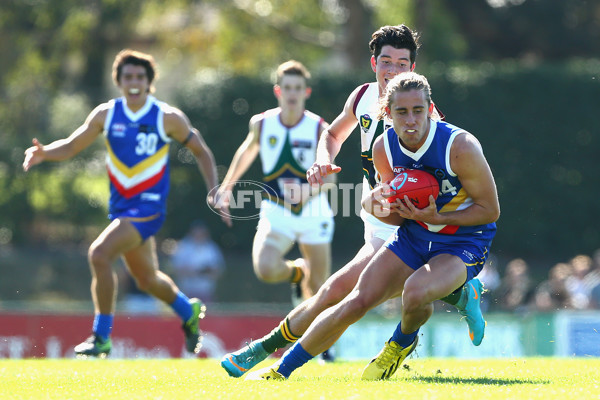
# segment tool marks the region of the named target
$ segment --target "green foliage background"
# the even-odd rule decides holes
[[[600,143],[595,131],[595,98],[600,91],[600,82],[593,78],[600,73],[600,63],[593,61],[575,61],[571,63],[531,67],[508,62],[499,64],[451,64],[419,69],[429,77],[435,102],[447,116],[448,121],[470,131],[480,139],[496,178],[502,211],[492,251],[506,258],[520,257],[547,262],[570,258],[576,254],[593,252],[600,242],[600,231],[592,217],[597,196],[595,159]],[[202,85],[198,87],[188,82],[177,102],[203,131],[219,162],[229,163],[236,146],[242,142],[247,132],[247,122],[250,116],[276,105],[268,83],[246,78],[233,78],[216,85]],[[331,121],[342,107],[348,93],[360,82],[371,80],[371,76],[356,75],[344,77],[319,76],[312,82],[314,94],[308,102],[308,107]],[[343,168],[338,182],[360,182],[359,138],[355,131],[336,160]],[[351,244],[346,248],[357,248],[362,241],[360,221],[356,218],[336,218],[336,243]],[[253,222],[236,223],[236,239],[227,243],[233,247],[249,246],[247,238],[252,236]],[[231,111],[235,100],[244,99],[250,107],[244,115],[232,115]],[[246,176],[255,179],[261,179],[257,168]],[[166,223],[174,228],[178,223],[175,217]],[[174,209],[191,201],[179,199]],[[225,232],[226,228],[215,224],[215,232]],[[198,93],[197,97],[187,96],[187,91]],[[201,187],[196,186],[197,196],[201,196]],[[209,97],[210,101],[197,100]]]
[[[514,1],[390,0],[205,0],[127,0],[8,0],[0,2],[0,261],[0,299],[29,299],[47,292],[71,298],[89,298],[86,248],[105,226],[108,191],[101,140],[71,160],[57,164],[46,163],[25,174],[21,168],[23,152],[36,136],[45,144],[72,133],[96,104],[118,95],[109,75],[114,54],[126,46],[153,53],[158,62],[161,76],[156,84],[158,97],[184,109],[214,151],[222,178],[236,149],[246,135],[249,117],[277,105],[272,93],[271,72],[279,63],[293,57],[305,63],[313,73],[313,93],[307,107],[332,122],[353,88],[374,78],[369,66],[368,37],[379,25],[405,23],[421,32],[421,49],[416,70],[429,76],[436,102],[452,122],[474,133],[482,143],[497,180],[502,210],[493,250],[501,262],[523,256],[542,279],[551,265],[600,248],[600,233],[596,223],[598,188],[596,161],[600,148],[596,125],[600,72],[600,4],[583,0]],[[174,146],[172,157],[172,188],[169,204],[170,215],[158,239],[180,238],[193,219],[205,219],[229,260],[219,298],[228,301],[287,299],[287,287],[260,284],[252,274],[249,255],[256,221],[237,222],[232,230],[225,227],[205,206],[206,189],[187,152]],[[349,259],[362,242],[362,226],[358,217],[338,218],[333,248],[335,270]],[[359,139],[354,133],[337,158],[343,169],[338,182],[360,182]],[[259,180],[258,161],[245,177]],[[66,284],[66,276],[82,284]],[[239,281],[242,290],[231,290]]]

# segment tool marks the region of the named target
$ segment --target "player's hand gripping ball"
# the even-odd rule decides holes
[[[391,189],[397,192],[386,200],[391,203],[399,199],[404,203],[404,196],[406,195],[417,209],[423,209],[429,205],[429,196],[433,195],[434,199],[437,199],[439,191],[439,186],[437,181],[434,176],[422,170],[410,169],[406,169],[394,177],[390,183]]]

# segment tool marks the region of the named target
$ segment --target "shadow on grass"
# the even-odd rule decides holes
[[[450,384],[473,385],[489,385],[502,386],[530,384],[528,385],[552,384],[552,380],[531,378],[527,379],[511,378],[477,377],[467,377],[443,376],[438,373],[433,375],[423,375],[417,374],[410,376],[406,375],[393,377],[389,380],[371,381],[376,382],[398,383],[400,382],[413,383],[436,384]],[[358,377],[348,376],[339,376],[330,376],[306,377],[299,376],[294,379],[301,381],[320,381],[332,383],[335,382],[355,382]]]
[[[406,377],[401,379],[408,381],[417,381],[425,383],[432,383],[445,384],[449,383],[454,384],[479,385],[498,385],[500,386],[522,384],[548,384],[553,383],[549,380],[539,379],[506,379],[482,377],[476,378],[445,377],[443,376],[415,376],[413,377]]]

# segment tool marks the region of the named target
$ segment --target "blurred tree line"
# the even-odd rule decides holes
[[[598,183],[592,163],[600,148],[594,127],[600,70],[600,2],[581,0],[476,0],[465,2],[450,0],[175,0],[5,0],[0,3],[0,226],[0,297],[5,297],[2,284],[23,261],[10,250],[22,248],[48,249],[65,248],[84,256],[86,247],[105,225],[108,188],[103,162],[104,150],[100,141],[69,162],[40,165],[25,175],[22,171],[23,152],[36,136],[44,143],[70,135],[94,106],[118,94],[109,77],[112,60],[120,49],[129,47],[152,53],[159,63],[158,97],[182,108],[203,134],[215,154],[222,178],[235,150],[245,136],[250,115],[277,106],[271,90],[273,68],[292,57],[306,64],[313,73],[313,94],[307,106],[332,122],[350,91],[360,83],[372,80],[367,43],[371,33],[381,25],[405,23],[420,32],[422,45],[416,69],[430,78],[436,101],[452,121],[479,136],[496,175],[503,211],[494,250],[508,257],[520,256],[552,262],[600,247],[600,233],[593,219]],[[162,238],[181,237],[192,219],[205,218],[222,247],[242,256],[248,264],[255,221],[240,222],[228,231],[206,207],[200,176],[185,151],[173,145],[172,191],[169,202],[170,215],[161,233]],[[362,241],[362,226],[357,218],[337,219],[336,243],[345,243],[343,250],[333,244],[341,266],[351,255],[342,253]],[[358,138],[351,138],[337,160],[344,167],[339,182],[359,182]],[[57,260],[51,267],[69,273],[69,266]],[[259,178],[257,163],[247,178]],[[33,270],[22,267],[24,278]]]

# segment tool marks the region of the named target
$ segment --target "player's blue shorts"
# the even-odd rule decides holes
[[[461,236],[443,235],[444,242],[427,241],[419,238],[404,226],[399,226],[395,233],[384,245],[395,254],[412,269],[416,270],[428,262],[433,257],[440,254],[449,254],[454,255],[462,259],[465,264],[467,271],[467,282],[479,274],[483,267],[489,252],[492,241],[488,238],[478,238],[475,234],[467,236]]]
[[[111,221],[118,218],[125,219],[130,222],[138,231],[144,241],[148,238],[155,235],[163,225],[165,218],[165,214],[163,210],[153,204],[140,204],[137,206],[121,211],[111,212],[108,216]]]

